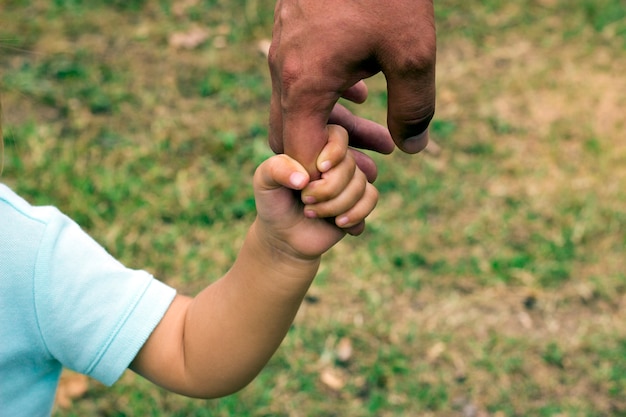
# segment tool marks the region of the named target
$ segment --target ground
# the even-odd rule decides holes
[[[624,251],[626,240],[626,142],[622,140],[626,119],[626,10],[620,0],[570,2],[555,0],[474,3],[444,0],[436,2],[438,33],[437,112],[430,129],[434,144],[419,155],[378,156],[380,201],[363,237],[346,239],[324,258],[322,269],[282,347],[259,378],[238,395],[215,401],[190,400],[162,391],[129,372],[113,388],[106,388],[94,381],[73,379],[81,396],[58,406],[54,415],[281,416],[626,416],[626,283]],[[58,205],[119,258],[193,295],[229,268],[254,213],[249,179],[256,165],[270,154],[266,143],[270,80],[260,45],[270,37],[273,1],[186,0],[175,5],[157,1],[105,2],[10,0],[4,5],[0,55],[5,150],[3,180],[35,203]],[[369,79],[369,102],[352,108],[360,114],[384,123],[386,101],[384,77]]]

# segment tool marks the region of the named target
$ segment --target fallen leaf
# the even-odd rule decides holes
[[[271,40],[269,39],[262,39],[257,42],[257,47],[258,51],[266,57],[269,55],[270,46],[271,44]]]
[[[429,363],[435,362],[445,351],[446,349],[446,345],[442,342],[438,342],[430,348],[427,352],[427,359]]]
[[[172,12],[175,16],[180,17],[184,17],[188,10],[189,9],[195,6],[199,3],[199,0],[178,0],[172,4]]]
[[[353,349],[352,344],[350,339],[346,337],[342,337],[339,341],[336,348],[336,356],[338,361],[342,363],[348,362],[351,358],[353,353]]]
[[[201,28],[195,28],[185,32],[178,32],[172,33],[169,39],[169,45],[176,49],[193,49],[205,42],[209,35],[207,31]]]
[[[340,373],[337,369],[331,368],[326,368],[321,372],[320,377],[322,383],[334,391],[340,391],[344,387],[346,383],[345,376]]]
[[[526,329],[532,329],[533,327],[533,321],[530,315],[525,311],[522,311],[518,313],[518,318],[520,322],[521,325]]]

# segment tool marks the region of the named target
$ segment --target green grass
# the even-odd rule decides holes
[[[362,238],[347,238],[325,257],[320,273],[283,345],[258,379],[235,396],[212,401],[193,400],[165,392],[129,372],[110,389],[91,381],[89,391],[69,409],[57,409],[54,416],[454,416],[472,409],[490,416],[625,416],[626,325],[624,248],[626,244],[626,148],[623,144],[626,24],[622,0],[571,2],[559,0],[465,2],[444,0],[435,3],[438,20],[438,109],[430,131],[441,152],[376,156],[381,200]],[[59,206],[128,266],[146,269],[189,295],[196,292],[228,270],[254,214],[250,180],[256,166],[271,154],[266,143],[271,84],[265,60],[257,48],[257,41],[270,36],[274,1],[204,0],[176,3],[157,1],[5,0],[0,31],[0,66],[5,144],[3,180],[32,202]],[[369,79],[370,99],[363,106],[350,106],[360,114],[384,123],[387,99],[383,77]],[[168,44],[171,34],[203,27],[208,38],[192,50],[176,49]],[[336,351],[340,339],[349,339],[354,351],[348,362],[339,361]],[[322,376],[330,372],[342,381],[341,389],[328,386]]]

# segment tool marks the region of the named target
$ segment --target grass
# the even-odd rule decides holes
[[[625,208],[626,147],[620,139],[624,132],[626,23],[623,2],[616,0],[569,2],[561,0],[487,1],[480,4],[444,0],[436,2],[438,21],[438,110],[430,132],[441,153],[377,155],[381,200],[364,236],[343,241],[325,259],[320,274],[283,345],[259,378],[239,394],[215,401],[190,400],[161,390],[128,372],[112,389],[91,381],[89,391],[68,409],[56,409],[55,416],[375,416],[626,416],[626,313]],[[127,265],[145,269],[191,295],[228,270],[255,211],[249,182],[255,167],[270,154],[266,144],[270,81],[266,63],[256,44],[271,34],[273,1],[197,0],[174,4],[162,1],[7,0],[3,4],[0,55],[5,147],[3,180],[35,204],[56,204]],[[384,123],[386,98],[383,77],[369,79],[370,101],[354,111]],[[170,36],[197,28],[206,30],[206,40],[190,50],[169,45]],[[338,359],[340,340],[348,340],[354,350],[348,361]]]

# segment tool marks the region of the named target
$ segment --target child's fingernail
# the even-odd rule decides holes
[[[310,218],[316,218],[317,216],[316,212],[312,210],[305,210],[304,213],[305,217]]]
[[[317,202],[315,197],[313,196],[307,195],[302,197],[302,200],[304,204],[314,204]]]
[[[336,224],[339,226],[343,226],[347,224],[348,224],[349,220],[350,219],[346,216],[344,216],[336,219]]]
[[[295,172],[290,175],[290,183],[295,187],[300,187],[304,184],[306,180],[306,176],[303,174],[299,172]]]
[[[323,161],[322,163],[321,161],[319,168],[321,172],[325,172],[327,171],[332,167],[332,163],[329,161]]]

